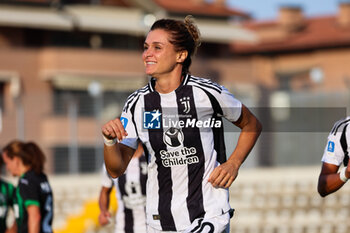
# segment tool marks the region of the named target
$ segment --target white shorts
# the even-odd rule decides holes
[[[147,232],[150,233],[229,233],[230,231],[230,215],[227,211],[225,214],[211,218],[207,219],[203,218],[195,219],[191,225],[186,229],[181,231],[164,231],[158,230],[149,226],[148,224],[147,228]]]

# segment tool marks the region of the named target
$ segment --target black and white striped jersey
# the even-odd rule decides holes
[[[138,139],[143,143],[147,158],[148,164],[147,198],[146,205],[147,222],[151,227],[165,231],[178,231],[190,226],[195,219],[203,217],[209,218],[220,215],[228,211],[230,207],[228,200],[228,189],[214,188],[208,181],[209,176],[215,167],[226,161],[226,155],[223,136],[223,123],[221,117],[224,117],[233,122],[237,121],[241,114],[242,104],[225,88],[209,80],[187,75],[176,90],[166,94],[159,93],[154,90],[155,80],[151,79],[148,85],[136,91],[127,100],[121,118],[128,135],[121,143],[133,148],[137,147]]]
[[[118,207],[116,215],[116,220],[115,233],[146,233],[146,215],[145,211],[146,199],[147,166],[146,159],[143,154],[140,158],[132,158],[127,169],[123,175],[116,179],[112,179],[107,172],[105,166],[103,166],[102,179],[102,186],[109,188],[113,187],[114,184],[116,188],[116,197],[118,201]]]
[[[349,115],[347,118],[337,121],[334,125],[328,137],[327,144],[324,150],[324,155],[323,153],[322,161],[327,163],[332,164],[339,166],[343,163],[346,166],[348,162],[349,156],[350,134],[350,126],[349,128],[350,120]]]

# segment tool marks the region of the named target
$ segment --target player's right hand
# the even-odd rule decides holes
[[[117,138],[120,141],[127,136],[127,133],[124,128],[119,118],[114,118],[116,119],[111,120],[102,126],[102,134],[108,139],[113,139]]]
[[[101,212],[98,218],[99,224],[102,226],[106,225],[110,223],[111,215],[108,211],[104,212]]]

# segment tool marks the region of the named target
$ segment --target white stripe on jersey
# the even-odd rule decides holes
[[[188,209],[186,208],[187,204],[186,200],[188,192],[187,186],[182,184],[188,184],[188,170],[183,168],[182,166],[174,166],[171,169],[172,186],[173,184],[172,191],[171,210],[174,220],[176,226],[186,226],[191,224],[189,217]],[[177,110],[178,108],[175,91],[166,95],[161,94],[161,104],[168,107],[163,108],[163,116],[171,116],[172,122],[178,122],[179,119]],[[167,151],[174,151],[174,149],[167,144]],[[169,125],[167,128],[163,128],[163,131],[165,131],[171,127]],[[185,208],[177,208],[182,205]]]

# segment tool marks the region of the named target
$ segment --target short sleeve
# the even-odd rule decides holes
[[[125,139],[123,139],[120,143],[124,144],[125,145],[134,149],[136,149],[138,145],[138,137],[136,127],[134,123],[133,118],[134,113],[133,110],[135,108],[128,109],[127,106],[125,106],[120,119],[128,135],[127,135]],[[128,104],[127,102],[126,105]]]
[[[211,93],[215,98],[223,112],[223,117],[232,122],[236,122],[239,118],[241,115],[242,108],[242,104],[239,100],[235,98],[233,94],[228,91],[224,86],[221,86],[221,91],[219,92],[215,91],[211,91]]]
[[[221,98],[219,99],[220,103],[220,104],[223,110],[223,114],[225,118],[232,122],[234,122],[238,120],[241,115],[242,107],[242,103],[234,97],[234,95],[228,91],[225,87],[223,87],[221,95],[220,94]]]
[[[344,150],[346,151],[349,156],[350,136],[350,130],[347,124],[344,128],[336,133],[331,132],[328,137],[326,146],[325,147],[322,159],[322,162],[333,164],[337,166],[339,166],[343,163],[345,155]],[[347,131],[343,132],[343,130],[344,129]]]
[[[23,199],[25,207],[27,207],[31,205],[35,205],[40,207],[40,203],[39,194],[40,189],[39,184],[29,179],[23,178],[21,178],[19,184],[19,190],[20,194]]]
[[[112,179],[109,175],[106,169],[105,165],[103,165],[101,176],[101,184],[103,187],[112,188],[113,184],[113,180]]]

